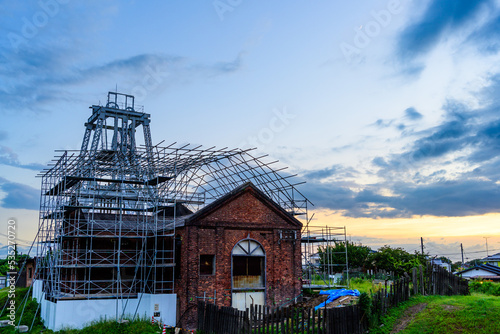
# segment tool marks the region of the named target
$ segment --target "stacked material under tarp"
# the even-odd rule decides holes
[[[319,294],[322,295],[327,295],[329,296],[327,300],[319,305],[315,307],[315,311],[323,307],[337,299],[343,296],[359,296],[360,292],[357,290],[338,289],[334,289],[332,290],[321,290]]]

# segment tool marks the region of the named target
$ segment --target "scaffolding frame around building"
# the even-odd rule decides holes
[[[303,227],[301,239],[302,245],[303,283],[303,288],[308,289],[324,289],[336,287],[349,287],[349,265],[347,247],[342,251],[335,251],[335,246],[338,244],[348,245],[347,236],[345,227],[320,226],[314,226],[307,224]]]
[[[197,211],[246,182],[251,182],[290,214],[307,220],[309,200],[295,187],[303,182],[293,182],[294,175],[283,173],[284,168],[272,169],[278,161],[268,161],[267,155],[253,156],[253,150],[205,148],[188,144],[182,145],[152,146],[149,125],[150,115],[138,110],[143,110],[135,105],[133,96],[110,91],[106,106],[91,105],[92,114],[86,123],[81,149],[60,151],[49,168],[41,171],[41,197],[39,219],[39,231],[36,238],[37,260],[35,279],[44,280],[43,291],[48,300],[112,298],[120,300],[137,297],[139,293],[161,294],[174,292],[176,228],[183,223],[183,215],[177,210]],[[145,145],[138,146],[134,135],[142,125]],[[123,316],[124,308],[120,308],[116,302],[116,320]]]

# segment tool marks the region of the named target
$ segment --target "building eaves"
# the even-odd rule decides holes
[[[493,266],[493,265],[486,264],[482,264],[464,270],[456,273],[458,275],[474,270],[479,269],[483,269],[481,270],[487,271],[495,275],[500,275],[500,267]]]

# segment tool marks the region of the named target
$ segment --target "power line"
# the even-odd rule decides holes
[[[31,242],[32,244],[33,240],[25,240],[16,238],[15,241],[26,243],[29,243],[31,246]],[[3,233],[0,233],[0,236],[3,236],[8,238],[8,235]]]
[[[462,253],[460,252],[456,252],[458,253],[447,253],[449,254],[433,253],[440,256],[444,256],[459,255]],[[469,254],[480,253],[486,253],[486,251],[484,250],[480,251],[476,251],[466,252],[465,251],[463,252]],[[488,251],[500,251],[500,249],[491,249]]]

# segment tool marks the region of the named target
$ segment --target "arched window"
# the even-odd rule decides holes
[[[233,289],[242,290],[248,289],[265,288],[265,251],[259,243],[250,239],[244,239],[234,246],[232,253],[232,277]]]
[[[240,241],[233,249],[232,255],[235,256],[265,256],[264,250],[263,249],[261,245],[255,241],[250,239],[247,239]]]

